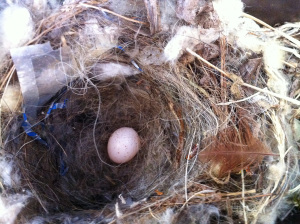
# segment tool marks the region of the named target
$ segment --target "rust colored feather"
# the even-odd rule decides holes
[[[217,177],[224,177],[231,173],[235,173],[239,172],[244,169],[251,167],[257,167],[263,160],[264,156],[269,155],[274,155],[265,145],[263,142],[256,137],[254,137],[250,127],[245,118],[239,122],[237,127],[229,127],[221,131],[215,136],[211,137],[206,140],[204,145],[208,145],[199,155],[199,161],[210,164],[210,173]]]

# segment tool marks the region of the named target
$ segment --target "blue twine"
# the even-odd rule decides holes
[[[44,145],[48,147],[48,145],[46,141],[42,139],[39,135],[32,130],[32,126],[29,122],[25,113],[23,113],[23,117],[24,121],[23,120],[22,126],[26,134],[31,137],[35,140],[37,140]]]
[[[52,110],[57,109],[62,109],[66,108],[66,104],[67,100],[66,98],[63,103],[55,103],[53,102],[49,108],[47,113],[45,117],[46,118],[48,118],[49,117]]]
[[[135,67],[141,72],[143,72],[143,71],[137,64],[134,60],[131,60],[131,62],[134,66]],[[124,52],[125,52],[124,48],[121,46],[117,46],[117,48],[123,51]]]
[[[114,19],[105,12],[106,11],[101,10],[102,13],[105,18],[110,21],[114,21]]]
[[[69,167],[66,167],[66,164],[64,160],[63,159],[63,154],[61,150],[60,155],[60,161],[59,172],[61,176],[65,176],[69,169]]]
[[[141,72],[143,72],[143,71],[137,64],[134,60],[131,60],[131,62],[134,66],[135,67]]]
[[[117,48],[123,51],[124,52],[125,52],[124,48],[121,46],[117,46]]]
[[[26,134],[35,140],[37,140],[44,145],[48,147],[50,147],[49,146],[46,141],[42,139],[39,135],[32,130],[32,126],[29,122],[25,113],[23,113],[23,117],[24,121],[23,120],[22,126]],[[50,106],[46,115],[45,118],[48,118],[53,110],[58,109],[62,109],[66,108],[66,104],[67,100],[66,98],[63,103],[55,103],[53,102]],[[61,176],[65,176],[69,168],[67,167],[63,159],[63,155],[61,151],[60,153],[59,158],[59,173]],[[42,122],[39,123],[42,125],[43,129],[44,127],[44,123]]]

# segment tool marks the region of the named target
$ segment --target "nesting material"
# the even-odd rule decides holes
[[[233,0],[227,1],[221,0],[217,0],[213,1],[213,5],[219,18],[222,22],[222,26],[223,30],[222,31],[225,35],[230,43],[234,46],[238,45],[237,46],[245,50],[252,51],[259,53],[262,51],[264,41],[261,39],[264,39],[264,34],[258,24],[251,20],[247,18],[242,18],[244,6],[241,0]],[[257,32],[261,35],[253,35],[253,33],[257,33]]]
[[[80,35],[79,39],[83,46],[84,46],[88,47],[89,51],[85,53],[87,58],[92,58],[92,57],[96,58],[98,57],[106,51],[112,48],[117,46],[118,39],[120,35],[120,28],[115,25],[105,26],[101,27],[97,19],[96,18],[92,18],[88,20],[85,23],[84,29],[80,31],[79,35]]]
[[[239,19],[242,15],[244,6],[241,0],[226,0],[228,1],[220,0],[216,0],[214,1],[213,2],[213,6],[218,15],[220,20],[222,21],[222,25],[228,29],[228,30],[235,29],[237,28],[239,21],[240,23]]]
[[[20,184],[20,178],[18,174],[18,173],[15,172],[14,167],[15,165],[11,158],[8,158],[1,156],[0,163],[0,173],[2,181],[1,181],[4,186],[12,187],[17,186]]]
[[[2,96],[1,97],[0,101],[1,111],[2,113],[6,113],[10,114],[14,113],[18,110],[22,100],[22,96],[21,94],[20,87],[16,85],[10,85],[6,87]]]
[[[11,224],[15,223],[15,220],[22,209],[23,209],[26,204],[27,200],[29,197],[29,195],[27,194],[16,194],[12,195],[5,197],[0,196],[0,222],[2,223]]]
[[[190,0],[179,0],[177,4],[176,15],[177,13],[178,18],[182,19],[191,24],[195,25],[196,23],[196,18],[197,14],[201,13],[201,12],[206,4],[208,4],[204,1]]]
[[[264,50],[264,61],[265,67],[269,76],[268,84],[272,91],[285,95],[287,95],[288,89],[288,84],[289,82],[286,76],[282,74],[282,70],[284,66],[284,62],[286,58],[286,54],[282,49],[282,48],[278,42],[268,42],[265,47]]]
[[[167,32],[175,28],[176,26],[176,22],[178,22],[178,18],[176,15],[176,4],[175,2],[171,0],[167,0],[167,1],[160,2],[160,6],[161,26],[162,31]]]
[[[275,222],[278,216],[288,215],[291,205],[284,195],[296,194],[299,176],[296,138],[292,124],[300,115],[296,113],[299,102],[291,97],[297,98],[297,66],[299,59],[296,47],[298,42],[286,33],[295,34],[300,30],[299,26],[287,26],[279,31],[259,26],[250,17],[244,18],[242,2],[237,0],[195,1],[191,0],[173,1],[139,0],[118,1],[114,0],[104,1],[52,1],[48,8],[49,16],[39,14],[36,9],[45,7],[46,1],[26,1],[27,11],[32,12],[32,18],[43,18],[34,24],[36,35],[30,38],[32,44],[11,50],[12,60],[3,61],[1,72],[1,87],[9,86],[1,92],[9,91],[11,84],[20,84],[23,98],[23,109],[1,114],[0,199],[1,211],[12,212],[9,217],[0,215],[3,222],[28,223],[196,223],[258,223]],[[131,141],[123,134],[119,136],[124,130],[129,132]],[[124,152],[126,157],[116,157],[114,153]]]
[[[199,27],[181,26],[178,30],[173,38],[169,41],[164,50],[164,53],[167,61],[175,62],[183,53],[186,48],[190,48],[192,49],[198,44],[203,43],[208,44],[213,42],[218,39],[219,35],[219,31],[218,30],[214,28],[208,29],[202,29]]]
[[[237,125],[237,127],[229,127],[219,132],[217,136],[212,139],[208,139],[206,144],[208,147],[199,154],[199,159],[204,162],[211,163],[210,167],[210,171],[214,176],[219,177],[226,177],[230,173],[237,173],[244,169],[249,170],[254,170],[258,167],[265,156],[271,153],[270,149],[267,148],[258,138],[254,136],[249,125],[249,121],[241,119]]]
[[[91,79],[104,81],[109,79],[119,77],[121,76],[126,77],[138,74],[141,72],[132,65],[125,64],[123,63],[110,62],[108,63],[98,63],[93,67],[93,71],[94,71],[90,76]]]

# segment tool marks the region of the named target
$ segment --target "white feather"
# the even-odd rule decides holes
[[[139,73],[141,72],[137,69],[129,65],[125,64],[118,63],[112,62],[108,62],[110,63],[98,63],[94,68],[94,72],[92,73],[96,75],[92,77],[89,77],[94,79],[101,80],[106,80],[112,78],[119,77],[117,76],[122,76],[126,77],[134,75]]]

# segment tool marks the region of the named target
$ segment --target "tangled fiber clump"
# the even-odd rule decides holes
[[[3,47],[1,70],[1,88],[5,89],[1,102],[1,155],[0,162],[1,186],[1,207],[13,214],[9,217],[0,214],[0,221],[8,223],[177,223],[232,223],[236,221],[247,223],[274,223],[279,215],[291,207],[284,198],[286,194],[290,197],[298,192],[298,163],[296,138],[294,134],[299,117],[297,110],[297,84],[295,72],[287,67],[299,61],[293,47],[295,40],[290,38],[286,41],[260,27],[251,20],[243,17],[243,3],[238,0],[230,0],[236,7],[229,9],[223,0],[207,1],[180,0],[176,2],[140,1],[128,1],[127,11],[119,1],[71,1],[57,2],[27,1],[22,5],[17,5],[25,12],[30,8],[34,16],[26,21],[30,29],[36,28],[36,34],[32,32],[15,43],[13,50]],[[112,133],[122,127],[131,127],[140,135],[141,147],[137,155],[127,163],[115,164],[109,158],[107,151],[108,140]],[[292,54],[286,66],[273,63],[288,60],[283,50]],[[270,45],[279,55],[270,57]],[[38,13],[42,6],[44,14]],[[288,90],[290,83],[295,88]],[[23,97],[22,110],[19,104]]]

